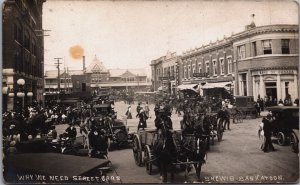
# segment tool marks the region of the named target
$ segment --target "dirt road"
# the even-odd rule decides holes
[[[235,124],[231,124],[231,130],[224,132],[223,140],[215,143],[208,152],[208,157],[206,163],[202,166],[201,180],[202,182],[221,183],[257,183],[261,182],[266,183],[281,183],[286,182],[286,183],[298,181],[299,173],[299,156],[291,151],[290,146],[281,146],[274,144],[276,151],[265,153],[260,150],[261,140],[258,139],[257,131],[259,123],[262,119],[247,119],[243,123]],[[159,183],[159,175],[157,171],[151,176],[146,173],[145,167],[139,167],[135,165],[131,149],[124,149],[110,152],[109,157],[122,180],[122,182],[129,183]],[[175,180],[176,183],[182,183],[186,181],[191,182],[196,181],[195,169],[190,174],[188,179],[184,179],[184,172],[177,173]],[[136,118],[131,120],[127,120],[127,123],[131,131],[135,131],[138,121]],[[126,107],[123,103],[116,103],[116,109],[120,115],[124,115]],[[172,117],[174,127],[179,129],[179,121],[183,118],[173,114]],[[154,117],[148,120],[148,127],[154,127]],[[131,106],[135,115],[136,104]],[[151,114],[154,115],[153,106],[150,106]]]
[[[201,182],[208,183],[282,183],[294,183],[298,181],[299,173],[299,156],[291,151],[290,146],[281,146],[274,144],[276,151],[265,153],[260,150],[261,140],[258,139],[257,131],[259,123],[262,119],[247,119],[243,123],[235,124],[231,124],[231,130],[225,131],[221,142],[215,142],[215,145],[210,148],[207,155],[208,157],[206,162],[202,167],[201,178]],[[112,181],[112,183],[160,183],[158,169],[154,166],[154,175],[147,175],[145,167],[136,166],[131,148],[114,150],[109,153],[109,158],[112,162],[112,169],[111,176],[119,176],[122,181]],[[184,177],[184,172],[178,172],[175,176],[175,183],[192,182],[196,182],[196,177],[195,170],[192,170],[186,180]],[[136,132],[138,120],[135,116],[137,104],[132,105],[132,111],[134,119],[127,120],[127,125],[130,129],[130,132]],[[121,102],[117,102],[115,108],[118,113],[118,118],[123,118],[128,106]],[[150,104],[150,108],[152,117],[147,121],[148,127],[154,127],[154,114],[153,110],[154,106]],[[179,121],[183,118],[173,114],[172,119],[174,128],[179,128]]]

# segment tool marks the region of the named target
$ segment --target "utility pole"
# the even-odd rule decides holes
[[[138,73],[136,77],[137,79],[138,91],[139,89],[139,75]]]
[[[58,63],[54,63],[57,64],[58,74],[58,78],[57,76],[58,80],[58,95],[57,100],[59,100],[60,88],[60,64],[63,64],[61,63],[60,62],[59,60],[63,58],[53,58],[58,61],[57,62]]]

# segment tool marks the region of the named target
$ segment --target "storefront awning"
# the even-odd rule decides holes
[[[231,82],[219,82],[217,83],[207,83],[200,88],[205,89],[221,88],[225,88],[226,89],[233,85],[233,83]]]
[[[160,86],[158,89],[158,91],[163,91],[167,90],[167,87],[163,86]]]
[[[200,91],[199,90],[199,84],[183,84],[181,85],[180,85],[176,88],[179,90],[192,90],[196,92]]]

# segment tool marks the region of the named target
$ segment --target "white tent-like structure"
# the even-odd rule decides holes
[[[204,89],[208,89],[219,88],[225,88],[226,90],[230,90],[231,87],[232,89],[233,83],[231,82],[219,82],[217,83],[207,83],[200,88]]]
[[[199,86],[199,84],[183,84],[181,85],[180,85],[176,88],[179,90],[191,90],[198,93],[200,89]]]

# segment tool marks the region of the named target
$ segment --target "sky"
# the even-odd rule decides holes
[[[62,58],[61,62],[70,69],[82,69],[82,54],[86,59],[86,67],[90,64],[96,55],[99,60],[109,69],[114,68],[126,69],[135,68],[144,68],[150,76],[151,71],[150,65],[151,61],[165,55],[168,51],[175,52],[180,55],[187,50],[219,40],[223,39],[224,35],[228,37],[233,33],[238,33],[244,30],[246,25],[251,23],[253,19],[250,15],[255,14],[254,21],[257,26],[276,24],[298,24],[298,6],[297,1],[262,1],[258,0],[254,1],[221,1],[197,0],[173,1],[106,1],[88,0],[84,1],[76,0],[48,0],[44,3],[43,10],[43,28],[49,36],[44,37],[44,49],[45,70],[56,69],[55,64],[57,56]]]

